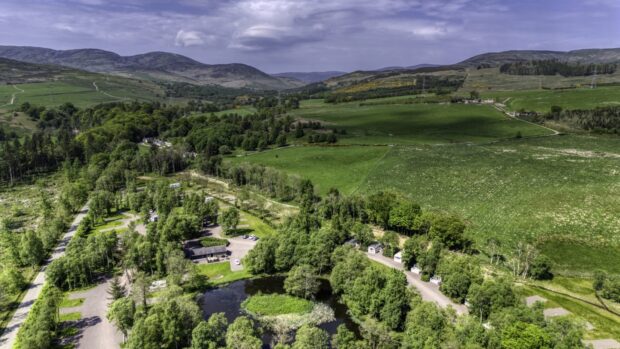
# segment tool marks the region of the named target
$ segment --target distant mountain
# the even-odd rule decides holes
[[[413,70],[421,68],[426,68],[437,67],[441,65],[431,64],[419,64],[417,65],[409,66],[405,67],[399,66],[393,66],[381,68],[376,70],[377,71],[387,71],[406,70]]]
[[[505,63],[522,62],[536,60],[547,60],[554,59],[562,61],[586,64],[595,63],[611,63],[620,62],[620,48],[613,48],[609,49],[586,49],[570,51],[547,51],[525,50],[516,50],[500,52],[487,53],[475,56],[458,63],[458,65],[471,66],[487,65],[488,66],[498,66]]]
[[[220,64],[208,65],[178,54],[163,52],[153,52],[132,56],[121,56],[112,52],[96,49],[58,50],[34,47],[0,46],[0,57],[32,63],[59,65],[94,72],[102,72],[125,76],[162,81],[185,82],[202,85],[217,85],[234,88],[273,89],[279,90],[298,87],[304,84],[297,81],[271,76],[253,67],[243,64]]]
[[[288,72],[273,74],[271,75],[276,77],[283,78],[295,79],[307,83],[313,83],[323,81],[328,79],[346,74],[346,72],[338,71],[327,71],[323,72]]]

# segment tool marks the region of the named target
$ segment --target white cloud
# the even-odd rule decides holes
[[[203,45],[205,42],[201,36],[201,33],[197,31],[192,31],[178,30],[175,40],[175,46],[181,46],[185,47]]]

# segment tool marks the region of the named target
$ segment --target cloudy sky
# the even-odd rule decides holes
[[[206,63],[247,63],[269,72],[373,69],[386,66],[432,63],[454,63],[479,53],[512,49],[537,49],[564,50],[599,47],[620,47],[620,0],[264,0],[0,0],[0,44],[39,46],[59,49],[100,48],[128,55],[154,51],[167,51],[180,53]]]

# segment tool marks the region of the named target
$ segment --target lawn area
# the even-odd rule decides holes
[[[287,314],[300,314],[309,313],[313,308],[313,303],[307,300],[283,294],[274,294],[264,295],[260,294],[249,297],[241,304],[242,308],[251,313],[258,315],[271,316]]]
[[[490,106],[455,104],[396,104],[362,105],[357,102],[337,104],[320,104],[314,100],[308,103],[302,103],[301,109],[291,111],[292,116],[307,119],[324,121],[328,128],[346,129],[348,135],[339,137],[339,144],[400,144],[407,145],[460,143],[471,142],[478,143],[514,137],[519,133],[525,137],[549,134],[549,131],[540,127],[509,118]],[[376,104],[382,100],[373,100]]]
[[[72,312],[68,313],[60,314],[59,321],[61,322],[72,321],[76,321],[81,319],[82,318],[82,314],[79,312]]]
[[[616,137],[568,135],[527,139],[514,139],[486,145],[401,146],[387,147],[294,147],[232,160],[256,162],[311,179],[322,194],[332,185],[346,193],[353,192],[364,195],[380,190],[396,190],[410,197],[426,209],[444,210],[461,216],[467,221],[469,235],[484,249],[487,238],[496,237],[501,241],[506,252],[510,252],[517,241],[528,240],[536,244],[555,262],[555,272],[573,275],[590,273],[597,268],[620,275],[618,259],[620,254],[620,139]]]
[[[216,285],[224,284],[243,279],[250,278],[251,274],[247,270],[237,271],[235,272],[231,271],[229,262],[222,262],[218,263],[213,263],[196,265],[199,273],[208,277],[211,284]]]
[[[591,109],[601,106],[620,106],[620,86],[603,86],[595,89],[585,87],[574,89],[552,90],[534,90],[514,91],[492,92],[484,92],[481,94],[483,98],[494,98],[499,101],[503,101],[510,98],[506,104],[510,110],[518,110],[523,109],[541,112],[549,112],[552,106],[560,106],[565,109]]]
[[[61,308],[68,308],[80,306],[84,303],[85,299],[86,298],[81,298],[69,299],[67,294],[59,306]]]
[[[377,146],[350,146],[346,147],[293,147],[277,149],[269,152],[259,153],[250,156],[230,158],[226,160],[237,163],[242,162],[258,163],[304,177],[312,180],[320,194],[325,194],[332,187],[336,188],[345,193],[350,193],[356,190],[368,172],[378,164],[379,159],[387,153],[390,148]]]

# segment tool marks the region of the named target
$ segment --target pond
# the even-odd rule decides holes
[[[235,282],[223,287],[207,291],[200,300],[200,305],[206,320],[214,313],[223,313],[231,324],[238,316],[243,315],[241,308],[241,303],[249,297],[258,293],[267,294],[284,294],[284,277],[276,276],[249,280],[243,280]],[[337,297],[332,292],[329,282],[325,280],[321,280],[321,287],[319,292],[316,297],[316,301],[324,303],[331,307],[335,314],[335,320],[330,322],[319,325],[318,327],[326,331],[331,335],[336,333],[338,326],[342,324],[359,336],[359,329],[357,325],[348,314],[346,306],[338,302]],[[262,339],[264,344],[263,348],[270,348],[269,344],[273,341],[270,333],[265,333]]]

